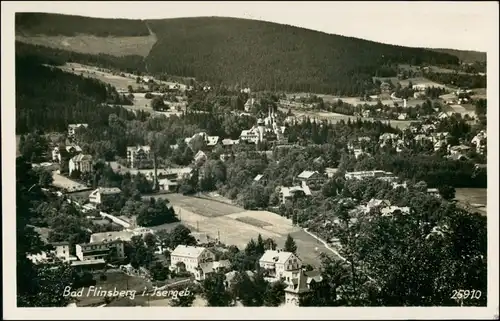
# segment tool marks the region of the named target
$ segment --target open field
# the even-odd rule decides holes
[[[55,171],[52,172],[54,181],[53,180],[53,185],[60,188],[66,189],[70,191],[76,191],[88,189],[88,187],[84,185],[70,179],[59,174]]]
[[[487,188],[456,188],[456,195],[455,199],[460,203],[464,205],[468,204],[473,207],[481,213],[486,214],[487,210],[486,206],[487,206]]]
[[[203,216],[210,217],[216,217],[242,212],[242,208],[228,204],[220,203],[215,201],[193,197],[184,196],[180,194],[168,194],[166,197],[172,204],[181,207],[185,210],[198,213]],[[196,212],[200,209],[203,209],[202,213]]]
[[[425,85],[431,87],[442,87],[447,88],[446,86],[432,81],[423,77],[417,77],[415,78],[411,78],[403,80],[400,80],[399,82],[403,87],[407,87],[410,81],[411,81],[413,85]]]
[[[169,199],[182,223],[194,230],[207,234],[212,238],[216,238],[220,235],[221,242],[230,245],[236,245],[242,250],[251,238],[256,239],[260,233],[264,239],[273,238],[279,247],[283,247],[288,233],[294,238],[297,244],[299,255],[304,262],[315,265],[319,265],[319,252],[331,253],[330,251],[300,228],[292,225],[291,220],[282,217],[277,214],[265,211],[247,211],[238,207],[220,202],[177,194],[155,195],[156,199],[163,197]]]
[[[16,40],[25,43],[44,46],[54,48],[65,50],[69,50],[81,53],[97,55],[102,53],[114,56],[135,55],[146,57],[157,40],[156,36],[152,35],[147,36],[125,37],[99,37],[90,35],[66,36],[28,36],[16,35]]]
[[[374,118],[359,117],[340,114],[337,113],[325,112],[299,111],[293,110],[295,117],[299,118],[308,116],[310,119],[325,120],[332,123],[336,123],[343,120],[347,122],[348,120],[355,121],[358,119],[365,121],[374,121]],[[390,120],[391,127],[392,126],[400,129],[404,129],[408,127],[412,121],[394,120]],[[289,110],[280,107],[281,111],[286,112]],[[388,122],[388,120],[383,120],[383,122]]]
[[[477,89],[472,89],[473,95],[470,97],[473,99],[486,99],[487,97],[487,89],[485,88],[475,88]]]

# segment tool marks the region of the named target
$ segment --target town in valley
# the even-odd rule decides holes
[[[398,47],[254,20],[215,17],[154,20],[105,19],[41,13],[16,13],[16,203],[17,307],[141,307],[440,306],[487,306],[487,140],[486,53]]]

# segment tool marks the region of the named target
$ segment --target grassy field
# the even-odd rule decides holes
[[[332,123],[336,123],[343,120],[347,122],[350,118],[352,122],[353,121],[360,119],[364,121],[374,121],[374,118],[358,117],[352,116],[335,113],[327,112],[321,112],[297,111],[293,110],[294,115],[299,118],[307,116],[312,119],[325,120]],[[412,121],[394,120],[390,120],[391,126],[401,129],[405,129],[410,125]],[[281,107],[280,110],[287,113],[288,109],[282,108]],[[388,122],[385,119],[384,122]]]
[[[89,35],[67,36],[25,36],[17,35],[15,40],[25,43],[72,51],[81,53],[97,55],[101,53],[115,56],[132,55],[136,55],[146,57],[149,53],[151,49],[157,41],[156,36],[152,35],[147,36],[125,37],[100,37]]]
[[[486,214],[487,210],[486,206],[487,206],[487,188],[456,188],[456,196],[455,198],[459,203],[464,205],[469,204],[480,212]]]
[[[174,194],[154,196],[158,198],[163,197],[169,199],[182,223],[194,230],[207,234],[212,238],[220,237],[221,242],[230,245],[235,245],[243,249],[251,238],[256,239],[260,233],[263,238],[273,238],[277,243],[279,247],[283,247],[288,234],[292,235],[297,244],[299,257],[306,263],[316,265],[320,263],[319,252],[332,253],[300,228],[292,225],[291,220],[285,218],[273,213],[265,211],[246,211],[241,208],[218,201]]]
[[[74,191],[83,190],[88,189],[88,187],[78,182],[72,180],[66,177],[59,174],[55,171],[53,173],[53,185],[57,187]]]

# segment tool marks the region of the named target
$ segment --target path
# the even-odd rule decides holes
[[[315,238],[316,239],[320,242],[329,250],[333,253],[343,261],[349,263],[347,259],[341,256],[336,250],[332,248],[323,240],[314,234],[310,232],[309,232],[307,228],[302,229],[308,234]],[[367,275],[365,271],[364,271],[359,267],[356,268],[364,274],[365,274],[367,278],[371,281],[375,283],[377,283],[377,281],[371,277]]]

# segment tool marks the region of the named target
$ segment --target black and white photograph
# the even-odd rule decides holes
[[[392,318],[498,318],[498,2],[224,2],[14,1],[2,3],[2,158],[4,305],[6,319],[35,318],[74,319],[92,315],[97,318],[299,319]]]

